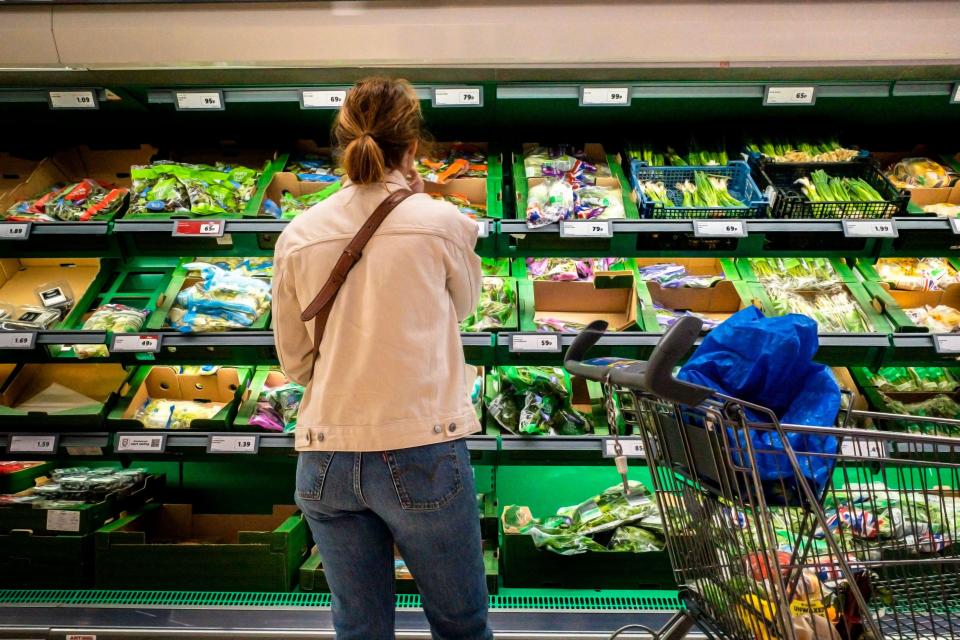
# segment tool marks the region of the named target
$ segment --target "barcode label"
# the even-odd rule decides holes
[[[47,516],[46,529],[49,531],[78,532],[80,529],[80,511],[51,509],[47,511]]]
[[[118,453],[126,452],[137,453],[161,453],[165,452],[167,435],[161,434],[119,433],[116,440],[115,451]]]

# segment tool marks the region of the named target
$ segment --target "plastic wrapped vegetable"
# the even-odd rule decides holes
[[[260,395],[255,413],[250,420],[250,424],[254,424],[271,431],[292,432],[295,428],[300,405],[304,391],[303,387],[296,383],[290,382],[281,386],[264,389]]]
[[[308,154],[299,158],[289,161],[284,170],[296,174],[299,181],[304,182],[318,182],[331,184],[339,181],[343,173],[342,169],[337,168],[331,157],[314,154]]]
[[[903,309],[904,313],[917,325],[926,327],[933,333],[948,333],[960,331],[960,311],[945,305],[929,306]]]
[[[461,213],[471,218],[481,218],[487,216],[487,211],[486,204],[472,203],[467,196],[460,194],[446,194],[430,193],[429,195],[435,199],[449,202],[455,205]]]
[[[559,179],[546,179],[539,184],[530,187],[527,200],[526,215],[528,227],[536,228],[572,218],[574,214],[575,199],[573,186]]]
[[[623,258],[590,258],[584,259],[562,258],[537,258],[527,257],[526,262],[528,275],[531,280],[578,281],[592,281],[596,271],[607,271],[616,264],[622,262]]]
[[[919,187],[927,188],[950,187],[957,179],[957,174],[949,170],[940,164],[928,158],[915,158],[906,158],[888,168],[885,174],[896,187],[910,189]]]
[[[562,145],[555,147],[536,146],[524,152],[524,164],[526,178],[541,177],[545,175],[544,169],[547,168],[547,173],[556,172],[567,174],[568,178],[574,186],[583,186],[587,184],[595,184],[597,177],[608,177],[612,175],[606,163],[602,162],[594,164],[588,161],[585,152],[568,145]]]
[[[467,332],[481,332],[504,327],[504,324],[514,311],[517,303],[515,292],[509,281],[499,277],[488,277],[483,278],[480,300],[476,311],[461,324],[461,330]]]
[[[269,310],[271,300],[270,283],[267,279],[249,277],[239,273],[227,271],[208,263],[191,263],[184,266],[190,271],[197,270],[201,275],[201,282],[183,290],[178,294],[175,305],[171,310],[169,319],[172,326],[182,332],[205,332],[250,327]]]
[[[536,546],[563,555],[574,555],[587,552],[626,551],[638,553],[663,549],[662,524],[657,506],[643,485],[634,481],[629,481],[630,494],[625,494],[622,484],[614,486],[580,504],[558,509],[556,515],[540,519],[535,518],[527,507],[511,505],[505,507],[502,518],[505,535],[530,535]]]
[[[832,289],[842,280],[828,258],[810,258],[776,257],[774,258],[749,258],[748,262],[759,282],[779,289],[798,290]]]
[[[268,215],[280,219],[291,219],[330,197],[341,189],[342,184],[339,180],[328,184],[320,190],[296,196],[289,192],[284,192],[279,203],[268,198],[263,201],[263,211]]]
[[[952,392],[960,387],[960,383],[948,369],[936,367],[884,367],[875,371],[863,370],[872,385],[885,392],[915,393],[920,392]]]
[[[134,419],[143,423],[145,429],[165,429],[176,430],[189,429],[193,420],[198,419],[209,419],[216,415],[224,406],[222,403],[210,402],[198,402],[183,400],[149,399],[135,412]]]
[[[496,369],[498,393],[487,401],[487,411],[501,427],[508,432],[529,435],[581,435],[588,430],[589,423],[586,417],[572,407],[569,390],[569,376],[563,369],[551,367],[500,367]]]
[[[816,321],[820,332],[829,333],[872,333],[873,328],[862,309],[844,288],[838,285],[830,289],[803,293],[766,286],[765,289],[773,305],[772,315],[802,314]]]
[[[148,165],[138,165],[131,168],[133,184],[129,216],[169,213],[191,213],[197,215],[233,214],[241,212],[255,193],[261,171],[237,165],[233,166],[217,163],[212,166],[161,161]]]
[[[35,199],[15,203],[5,214],[6,220],[39,222],[58,221],[78,221],[82,222],[101,219],[108,219],[122,207],[129,190],[101,181],[86,178],[76,183],[56,187]]]
[[[960,275],[945,258],[880,258],[875,265],[875,269],[881,280],[890,283],[894,289],[903,290],[939,290],[960,282]]]
[[[255,276],[269,278],[273,276],[273,257],[237,257],[225,256],[223,257],[198,257],[195,263],[204,263],[213,265],[227,271],[233,272],[245,276]],[[195,276],[200,275],[200,270],[193,270],[188,275]]]
[[[548,317],[535,318],[535,324],[538,332],[578,332],[587,326],[585,323]]]
[[[638,271],[641,280],[657,282],[662,288],[710,288],[724,279],[724,275],[688,275],[684,266],[672,263],[662,263],[640,267]]]
[[[688,315],[700,318],[703,322],[703,330],[710,330],[716,327],[720,322],[704,316],[695,312],[687,311],[677,311],[661,307],[655,305],[654,309],[656,314],[658,325],[663,332],[674,324],[681,318]]]
[[[463,143],[455,143],[444,157],[422,155],[416,166],[424,182],[442,184],[458,178],[481,178],[487,176],[488,171],[486,154],[476,146]]]
[[[113,333],[132,333],[141,329],[149,311],[120,304],[106,304],[97,308],[83,324],[82,330],[99,331],[105,331]],[[74,352],[78,358],[83,359],[94,357],[109,357],[108,347],[102,343],[97,345],[74,345]]]

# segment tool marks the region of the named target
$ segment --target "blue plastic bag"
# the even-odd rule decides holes
[[[678,374],[678,378],[717,390],[721,393],[771,409],[782,423],[834,427],[840,407],[840,389],[829,367],[812,361],[818,347],[817,323],[808,317],[796,313],[767,319],[755,306],[749,306],[732,316],[710,332]],[[788,489],[795,489],[791,480],[795,475],[785,454],[757,454],[757,467],[762,481],[784,481]],[[787,437],[795,452],[837,454],[838,444],[836,437],[788,432]],[[798,455],[802,474],[812,482],[814,491],[822,491],[833,469],[833,458]],[[783,445],[776,433],[770,431],[750,430],[749,435],[755,449],[783,451]],[[748,420],[766,422],[770,419],[748,411]],[[736,441],[731,429],[731,441]]]

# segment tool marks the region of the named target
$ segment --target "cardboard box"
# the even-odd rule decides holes
[[[897,332],[915,332],[928,333],[930,329],[916,324],[906,315],[905,310],[927,306],[933,307],[943,305],[960,311],[960,283],[949,285],[945,290],[923,291],[897,290],[892,288],[890,283],[884,282],[872,282],[868,281],[864,283],[867,291],[874,295],[880,307]]]
[[[237,410],[241,389],[245,388],[250,375],[250,369],[245,367],[221,367],[213,375],[199,375],[179,373],[173,366],[140,367],[123,388],[120,399],[109,415],[108,424],[113,429],[119,431],[144,429],[143,423],[134,417],[139,409],[150,399],[185,400],[199,402],[212,402],[222,404],[222,408],[212,417],[207,419],[194,419],[189,426],[191,430],[220,431],[228,429]]]
[[[108,270],[102,268],[101,258],[0,258],[0,302],[14,306],[27,305],[40,305],[36,290],[42,285],[64,281],[69,285],[74,297],[74,306],[67,318],[92,299],[98,287],[91,286],[96,282],[100,282],[108,277]],[[66,319],[53,326],[59,327]]]
[[[267,187],[262,201],[271,200],[278,206],[282,206],[283,194],[288,193],[297,198],[327,189],[338,183],[331,183],[304,181],[300,181],[296,174],[287,172],[277,172],[272,177]],[[263,217],[273,218],[274,217],[264,212],[262,205],[259,213]],[[284,215],[285,219],[292,216]]]
[[[196,590],[225,591],[290,591],[296,581],[298,569],[309,552],[307,525],[293,505],[274,505],[270,514],[198,514],[187,504],[159,504],[153,503],[102,528],[95,535],[95,585],[101,589]]]
[[[911,193],[911,204],[915,205],[920,208],[930,205],[945,204],[960,205],[960,184],[952,187],[946,188],[914,189]]]
[[[593,282],[568,281],[528,280],[518,282],[521,318],[521,331],[536,331],[536,321],[545,318],[551,318],[573,323],[588,324],[596,319],[608,321],[610,331],[625,331],[636,326],[639,301],[634,274],[628,271],[596,272]]]
[[[5,202],[4,197],[8,192],[16,187],[26,180],[37,166],[40,161],[21,157],[5,152],[0,152],[0,204]]]
[[[79,589],[92,587],[93,581],[94,535],[40,535],[28,530],[17,530],[0,536],[0,587],[14,589]]]
[[[13,375],[9,376],[0,388],[0,424],[20,430],[73,429],[100,429],[108,410],[118,396],[119,391],[130,375],[120,364],[25,364],[17,367]],[[52,403],[47,410],[39,409],[31,400],[48,389],[53,385],[65,388],[67,395],[70,391],[89,398],[89,404],[58,408],[55,403],[65,400],[61,394],[54,394],[47,399]]]
[[[55,186],[78,181],[85,178],[89,178],[127,188],[131,186],[130,169],[132,165],[148,164],[157,151],[153,146],[145,145],[130,149],[113,149],[109,150],[95,149],[83,145],[56,154],[40,162],[26,180],[0,198],[0,210],[5,211],[19,201],[33,199],[47,192]],[[125,203],[119,212],[125,211]]]
[[[911,150],[893,151],[872,151],[871,156],[876,160],[885,176],[894,165],[906,158],[927,158],[943,166],[948,172],[952,172],[956,175],[954,168],[949,161],[925,145],[918,145]],[[905,187],[910,194],[910,203],[921,207],[925,204],[931,204],[947,201],[940,198],[948,198],[953,185],[943,187]]]
[[[851,375],[862,392],[862,398],[870,411],[901,414],[900,410],[893,408],[889,404],[889,399],[908,404],[920,403],[931,399],[939,395],[946,395],[960,404],[960,389],[952,392],[930,391],[907,392],[883,391],[875,385],[868,369],[860,367],[850,368]],[[904,419],[879,419],[875,421],[877,429],[888,431],[925,433],[929,435],[943,435],[956,436],[956,432],[947,425],[941,434],[937,432],[935,423],[925,422],[922,416],[911,417],[905,416]],[[955,379],[960,380],[960,368],[951,367],[947,369]]]
[[[721,322],[742,309],[752,304],[759,305],[753,290],[747,283],[737,281],[723,280],[708,288],[666,288],[655,282],[643,282],[644,292],[642,296],[644,301],[643,316],[646,331],[661,332],[662,330],[657,322],[653,305],[676,311],[689,311],[708,319]]]

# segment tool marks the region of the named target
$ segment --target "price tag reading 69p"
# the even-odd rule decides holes
[[[747,232],[743,220],[694,220],[694,237],[747,237]]]
[[[510,337],[510,351],[515,353],[522,352],[549,352],[558,353],[562,350],[560,338],[559,334],[533,333],[528,334],[512,334]]]
[[[176,220],[172,235],[178,237],[222,237],[224,234],[225,224],[225,220]]]

